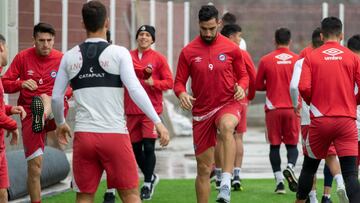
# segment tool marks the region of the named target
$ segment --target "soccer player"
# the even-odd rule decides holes
[[[172,75],[168,64],[165,57],[160,53],[152,49],[151,46],[155,41],[155,27],[148,25],[141,25],[138,30],[136,36],[138,48],[130,52],[133,62],[136,74],[138,78],[152,102],[157,114],[161,114],[163,109],[163,99],[162,92],[169,89],[172,89],[173,83]],[[155,141],[158,136],[154,129],[154,125],[150,119],[139,109],[129,96],[129,92],[125,90],[125,110],[128,128],[137,163],[144,175],[144,184],[140,191],[140,196],[142,200],[150,200],[154,192],[155,186],[159,181],[159,177],[154,171],[156,162],[155,149]]]
[[[49,120],[51,115],[51,102],[50,98],[62,55],[62,53],[52,48],[54,44],[55,31],[52,25],[45,23],[39,23],[33,27],[33,35],[34,47],[26,49],[17,54],[2,79],[5,93],[13,93],[21,91],[18,100],[18,104],[23,106],[27,114],[26,118],[22,120],[22,133],[24,149],[28,167],[27,186],[30,197],[32,202],[41,202],[41,194],[40,177],[41,173],[46,132],[55,130],[54,120]],[[65,102],[67,112],[68,107],[67,102]]]
[[[284,186],[284,175],[288,182],[290,190],[295,192],[297,188],[297,181],[293,169],[296,163],[298,157],[297,142],[298,144],[300,125],[299,116],[294,112],[289,91],[289,87],[294,65],[298,58],[298,55],[290,51],[289,47],[291,39],[291,33],[289,29],[285,28],[280,28],[275,31],[275,40],[276,50],[264,56],[260,59],[256,81],[256,90],[261,91],[266,91],[265,114],[267,133],[267,140],[270,144],[270,151],[269,156],[272,168],[275,176],[276,184],[275,192],[279,194],[283,194],[286,192]],[[286,169],[281,173],[281,167],[280,148],[281,143],[285,144],[287,151],[287,157],[288,161]]]
[[[214,6],[210,5],[202,6],[198,14],[199,20],[200,35],[197,37],[181,51],[179,58],[175,79],[174,90],[176,95],[180,101],[180,105],[183,109],[192,110],[193,118],[193,137],[194,147],[197,164],[197,175],[195,184],[198,203],[208,202],[210,191],[210,175],[214,158],[214,147],[216,143],[216,138],[217,130],[219,130],[219,137],[222,141],[224,151],[222,159],[223,161],[223,170],[221,186],[217,198],[217,202],[230,202],[231,174],[235,158],[235,144],[233,134],[240,119],[240,114],[239,110],[240,106],[239,100],[244,98],[245,94],[244,90],[247,89],[249,79],[246,71],[242,54],[238,46],[228,39],[217,32],[219,26],[218,11]],[[194,95],[189,95],[186,91],[186,83],[189,77],[193,78],[191,88]]]
[[[340,167],[339,163],[336,157],[336,152],[335,148],[332,144],[328,152],[325,162],[326,162],[323,173],[324,173],[324,189],[322,197],[321,203],[328,203],[332,202],[330,198],[333,176],[334,173],[334,178],[337,184],[337,193],[340,199],[340,203],[347,202],[344,182],[341,174]],[[304,60],[304,57],[308,55],[315,49],[323,45],[323,42],[320,35],[321,31],[319,27],[313,31],[312,36],[312,41],[311,45],[302,50],[299,57],[300,59],[295,63],[292,78],[290,85],[290,92],[293,105],[295,111],[298,112],[299,110],[299,97],[298,86],[300,78],[302,65]],[[302,143],[306,143],[306,139],[308,135],[308,131],[310,123],[310,108],[301,98],[301,123]],[[309,199],[310,203],[317,203],[316,190],[316,177],[314,177],[313,186],[311,191],[309,194]],[[307,149],[303,149],[304,152]],[[305,145],[302,146],[305,147]]]
[[[5,105],[4,98],[2,82],[0,80],[0,161],[0,203],[8,203],[8,196],[7,189],[10,185],[9,181],[8,170],[5,145],[4,136],[5,136],[4,129],[7,130],[7,136],[11,136],[10,145],[17,145],[18,141],[19,132],[17,128],[17,124],[15,120],[8,116],[14,114],[20,114],[22,120],[26,117],[26,113],[22,106],[13,106]],[[8,48],[6,44],[6,40],[3,35],[0,34],[0,73],[2,68],[7,65],[8,52]]]
[[[159,134],[161,146],[166,146],[169,141],[168,130],[165,128],[136,76],[129,51],[123,47],[109,44],[106,40],[106,31],[109,26],[109,21],[105,7],[100,1],[89,1],[82,6],[82,16],[87,35],[86,41],[70,50],[63,57],[55,83],[52,99],[53,111],[58,128],[57,132],[61,142],[67,144],[71,129],[65,121],[63,111],[63,98],[68,82],[73,87],[74,93],[76,116],[73,146],[73,188],[77,193],[76,202],[93,202],[95,193],[104,170],[106,171],[108,188],[116,188],[122,201],[126,203],[137,203],[141,202],[138,190],[138,176],[136,162],[126,126],[124,103],[124,86],[128,89],[130,96],[145,114],[155,123],[155,127]]]
[[[224,14],[221,20],[223,26],[230,24],[236,24],[236,22],[237,20],[235,15],[231,13],[228,12]],[[239,35],[240,37],[239,47],[243,50],[246,50],[247,48],[246,41],[241,37],[242,33],[242,32],[241,30]]]
[[[321,21],[321,36],[325,44],[312,51],[311,54],[305,57],[302,68],[299,86],[299,91],[303,99],[310,107],[310,114],[311,120],[307,139],[306,139],[303,165],[300,176],[296,203],[304,202],[311,190],[313,178],[321,160],[326,157],[330,146],[333,142],[340,162],[341,170],[344,180],[346,188],[346,192],[350,202],[360,202],[360,187],[357,177],[358,171],[356,162],[356,158],[358,154],[357,143],[357,131],[355,122],[356,116],[356,98],[354,92],[355,84],[360,85],[360,59],[348,49],[339,44],[343,37],[341,21],[335,17],[327,17]]]
[[[232,183],[232,187],[236,190],[242,190],[243,188],[241,183],[240,176],[244,150],[243,145],[243,136],[246,131],[247,124],[246,119],[247,107],[250,101],[254,98],[255,94],[255,87],[256,73],[255,66],[253,62],[249,53],[245,50],[241,50],[242,54],[243,54],[246,70],[249,76],[249,87],[248,92],[246,97],[240,101],[241,106],[240,110],[241,114],[241,118],[235,133],[234,135],[236,146],[236,153],[234,165]],[[236,45],[240,45],[241,35],[241,27],[236,24],[229,24],[222,27],[221,34],[233,41]],[[215,149],[215,162],[217,166],[221,163],[220,157],[221,151],[218,146],[222,146],[221,139],[218,139]],[[215,168],[216,180],[216,188],[219,189],[221,181],[221,174],[222,170],[220,166]],[[220,150],[220,153],[216,152]]]
[[[360,35],[358,34],[356,35],[354,35],[348,40],[347,45],[350,50],[360,57]],[[360,107],[358,104],[357,109],[357,121],[356,121],[358,132],[358,152],[359,154],[357,159],[357,163],[359,166],[360,162],[360,158],[359,160],[360,154]],[[358,86],[357,89],[357,94],[359,91]]]

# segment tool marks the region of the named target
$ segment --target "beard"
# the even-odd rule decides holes
[[[211,37],[207,37],[200,35],[201,39],[207,44],[210,44],[214,41],[215,37],[216,36]]]

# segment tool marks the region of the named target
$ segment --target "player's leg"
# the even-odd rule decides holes
[[[281,145],[282,140],[281,139],[281,115],[278,110],[272,110],[267,112],[266,112],[265,116],[267,133],[266,132],[267,139],[270,145],[269,157],[271,165],[274,175],[276,183],[275,193],[279,194],[283,194],[286,193],[284,183],[284,178],[283,174],[281,170],[280,143]]]
[[[217,135],[217,142],[215,148],[215,170],[215,185],[216,189],[220,189],[220,186],[222,178],[222,171],[223,161],[221,158],[224,152],[223,151],[223,145],[222,141],[218,136],[220,135]]]
[[[358,138],[356,125],[353,119],[344,117],[340,118],[333,119],[333,124],[337,127],[336,130],[337,134],[333,142],[335,146],[339,159],[341,168],[341,172],[345,183],[347,196],[350,202],[360,202],[360,187],[358,179],[358,169],[356,161],[358,153],[357,148],[357,144]],[[348,200],[346,199],[342,200],[339,202],[345,202]],[[341,197],[341,195],[338,196]]]
[[[333,177],[327,164],[325,163],[323,172],[324,176],[324,189],[322,197],[322,202],[329,202],[331,198],[331,193]],[[329,156],[325,159],[327,160]],[[340,165],[339,168],[340,170]],[[340,175],[341,177],[341,174]]]
[[[233,172],[233,176],[232,185],[234,188],[234,190],[243,190],[241,181],[240,176],[243,158],[244,151],[243,142],[243,137],[244,133],[235,133],[234,138],[235,136],[236,151],[234,167]]]
[[[285,143],[287,151],[287,160],[288,160],[286,169],[283,172],[283,174],[288,183],[289,188],[292,192],[296,192],[297,190],[297,179],[294,172],[294,168],[296,164],[298,156],[298,151],[297,146],[299,138],[300,128],[300,120],[298,116],[296,114],[293,109],[285,109],[281,111],[283,112],[282,121],[283,142]]]
[[[209,177],[211,172],[211,168],[214,161],[214,147],[209,148],[203,152],[197,155],[196,154],[197,168],[197,174],[195,183],[197,198],[197,202],[200,203],[206,203],[209,201],[210,189]]]
[[[37,202],[41,201],[41,188],[40,179],[42,167],[43,158],[42,155],[40,155],[28,160],[27,163],[27,174],[28,172],[27,181],[27,186],[31,201],[33,202]]]
[[[6,203],[8,202],[8,198],[7,187],[8,189],[10,185],[9,182],[8,169],[6,157],[5,152],[5,148],[4,151],[0,152],[0,203]]]

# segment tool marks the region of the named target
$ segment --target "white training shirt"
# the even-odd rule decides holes
[[[73,92],[75,103],[75,127],[74,131],[102,133],[122,133],[127,134],[126,121],[124,110],[124,87],[88,87],[75,90]],[[120,79],[129,92],[130,96],[139,107],[155,124],[161,121],[152,105],[150,100],[135,74],[131,57],[129,51],[123,47],[115,45],[108,45],[99,56],[99,62],[102,69],[106,72],[111,74],[120,75]],[[52,107],[57,126],[65,123],[64,112],[64,95],[70,80],[77,76],[81,69],[82,65],[82,56],[79,45],[73,48],[64,54],[56,78],[52,96]],[[106,40],[99,38],[89,38],[84,42],[92,42],[94,43],[102,41],[106,42]],[[92,75],[90,72],[87,76]]]
[[[304,58],[297,60],[295,64],[294,63],[294,68],[292,78],[290,84],[290,93],[293,105],[294,109],[295,108],[298,106],[298,102],[299,94],[298,87],[300,79],[302,69],[302,65],[304,60]],[[300,113],[301,115],[301,125],[310,125],[310,106],[308,106],[302,99],[302,108]]]

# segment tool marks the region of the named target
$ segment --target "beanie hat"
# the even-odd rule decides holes
[[[139,34],[141,31],[145,31],[149,33],[150,33],[150,34],[152,38],[153,42],[155,42],[155,28],[153,26],[149,25],[141,25],[136,34],[136,39],[137,39]]]

